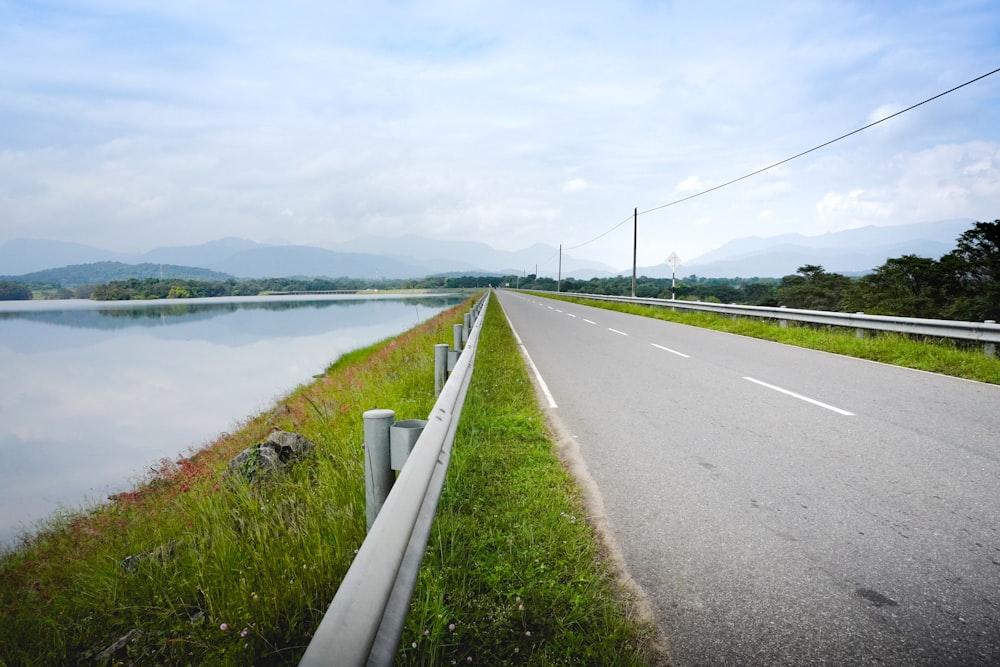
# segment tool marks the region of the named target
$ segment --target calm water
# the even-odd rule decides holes
[[[417,298],[341,296],[173,300],[141,303],[76,301],[0,302],[0,548],[11,545],[18,534],[59,507],[73,508],[126,489],[162,457],[172,458],[203,446],[322,371],[341,354],[408,330],[465,298],[450,296]]]

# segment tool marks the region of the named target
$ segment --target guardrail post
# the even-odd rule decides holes
[[[465,314],[463,318],[462,350],[463,349],[467,341],[472,324],[473,320],[471,312]]]
[[[464,338],[463,325],[457,323],[453,325],[453,347],[447,352],[447,369],[449,373],[454,369],[463,350],[463,342]]]
[[[447,344],[442,343],[434,345],[435,363],[435,396],[439,396],[446,381],[449,368],[448,367],[449,348]]]
[[[367,530],[371,528],[394,483],[395,477],[391,468],[390,437],[390,428],[394,422],[395,411],[387,409],[373,409],[363,412],[364,430],[366,508]]]
[[[991,342],[986,342],[983,347],[984,353],[987,357],[994,358],[997,356],[996,349],[996,344]],[[996,324],[996,320],[985,320],[985,324]]]
[[[779,319],[779,324],[781,328],[787,328],[788,326],[788,320],[784,319]],[[779,308],[787,308],[787,306],[779,306]]]
[[[864,329],[860,328],[855,328],[856,338],[863,339],[865,335]],[[858,315],[862,315],[865,313],[862,311],[858,311],[854,314]]]
[[[421,419],[410,419],[395,422],[390,428],[391,469],[395,471],[401,471],[404,466],[409,455],[428,422]]]

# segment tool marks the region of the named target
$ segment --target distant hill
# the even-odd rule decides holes
[[[240,252],[213,264],[214,268],[245,278],[314,277],[375,279],[382,278],[410,278],[421,277],[427,274],[426,270],[393,258],[355,253],[340,253],[325,249],[305,246],[273,246],[254,248]]]
[[[58,267],[107,261],[134,262],[138,261],[136,257],[82,244],[56,241],[29,239],[12,239],[0,245],[0,274],[14,276]]]
[[[887,259],[910,254],[936,259],[956,248],[956,238],[975,224],[970,218],[888,226],[872,226],[813,236],[790,234],[762,238],[754,236],[733,240],[710,252],[678,266],[678,276],[695,275],[718,278],[781,277],[794,274],[799,267],[807,264],[822,265],[826,271],[850,275],[865,275],[884,263]],[[670,277],[670,267],[665,264],[653,267],[642,267],[641,274],[653,277]]]
[[[26,239],[16,239],[0,244],[0,274],[19,276],[61,267],[102,262],[117,262],[134,265],[145,264],[198,267],[243,278],[294,277],[344,277],[361,279],[390,278],[417,278],[444,273],[462,274],[493,273],[505,275],[534,273],[537,265],[543,275],[555,275],[554,265],[559,249],[540,244],[518,251],[501,251],[484,244],[464,241],[434,240],[411,235],[397,238],[365,237],[337,246],[332,249],[297,245],[266,245],[240,238],[225,238],[199,245],[159,247],[142,254],[118,253],[86,245]],[[614,268],[597,262],[576,259],[565,253],[563,259],[563,276],[578,275],[584,277],[613,274]]]
[[[197,267],[230,277],[247,278],[312,277],[371,279],[419,278],[447,273],[466,275],[486,274],[515,275],[538,273],[555,278],[558,249],[541,243],[516,251],[503,251],[475,241],[439,240],[411,235],[387,238],[366,236],[329,248],[295,245],[267,245],[240,238],[225,238],[198,245],[158,247],[140,255],[119,253],[81,244],[15,238],[0,245],[0,274],[21,278],[55,268],[102,263],[156,266],[150,277],[159,275],[159,267]],[[857,275],[869,272],[890,258],[908,254],[937,258],[955,248],[955,238],[973,226],[973,220],[965,219],[890,226],[873,226],[814,236],[791,234],[763,238],[754,236],[733,240],[704,255],[684,262],[678,268],[678,276],[696,275],[707,277],[784,277],[806,264],[821,264],[827,271]],[[584,279],[631,273],[631,268],[618,272],[611,266],[562,254],[562,276]],[[641,276],[670,277],[670,266],[662,264],[638,269]],[[62,284],[84,284],[79,277],[60,279]]]
[[[503,275],[523,275],[535,273],[537,265],[540,274],[555,276],[557,271],[559,249],[546,244],[536,244],[524,249],[513,251],[499,250],[483,243],[472,241],[430,239],[413,235],[388,238],[370,236],[360,237],[336,246],[335,250],[390,256],[422,267],[432,274],[449,273],[469,275],[475,272],[497,273]],[[588,278],[603,275],[615,275],[614,267],[596,261],[576,258],[563,252],[562,263],[563,276],[578,275]]]
[[[59,268],[33,272],[16,276],[2,276],[1,279],[24,283],[41,283],[56,284],[66,287],[95,284],[103,284],[115,280],[156,278],[213,281],[226,280],[234,276],[202,268],[150,263],[136,264],[105,261],[86,264],[69,265]]]
[[[256,249],[270,247],[245,239],[229,237],[193,246],[173,246],[159,247],[144,253],[141,257],[144,262],[203,267],[217,269],[218,266],[237,254]]]

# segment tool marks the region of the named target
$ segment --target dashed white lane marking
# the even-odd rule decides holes
[[[584,318],[584,322],[594,325],[597,323],[588,319]]]
[[[630,335],[626,333],[612,328],[608,328],[609,331],[616,333],[623,336],[627,336]]]
[[[845,416],[855,416],[850,412],[787,390],[767,383],[750,377],[744,377],[744,379],[757,384],[809,403],[832,411]]]
[[[576,315],[571,313],[567,313],[568,316],[574,318],[578,317]]]
[[[680,352],[657,344],[653,342],[651,345],[657,348],[679,356],[685,358],[690,358],[690,356],[686,354]]]

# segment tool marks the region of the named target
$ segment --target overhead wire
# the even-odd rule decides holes
[[[1000,72],[1000,67],[992,71],[975,78],[890,115],[804,151],[775,163],[719,185],[674,201],[639,212],[638,215],[642,215],[687,201],[733,184],[764,172],[825,147],[891,119],[953,92],[987,77]]]
[[[777,162],[739,177],[688,196],[657,206],[641,211],[629,216],[601,234],[583,243],[567,247],[568,250],[580,248],[596,241],[619,228],[637,215],[643,215],[688,201],[737,183],[816,151],[919,107],[990,76],[1000,72],[1000,67],[987,73],[910,106],[871,123]]]

